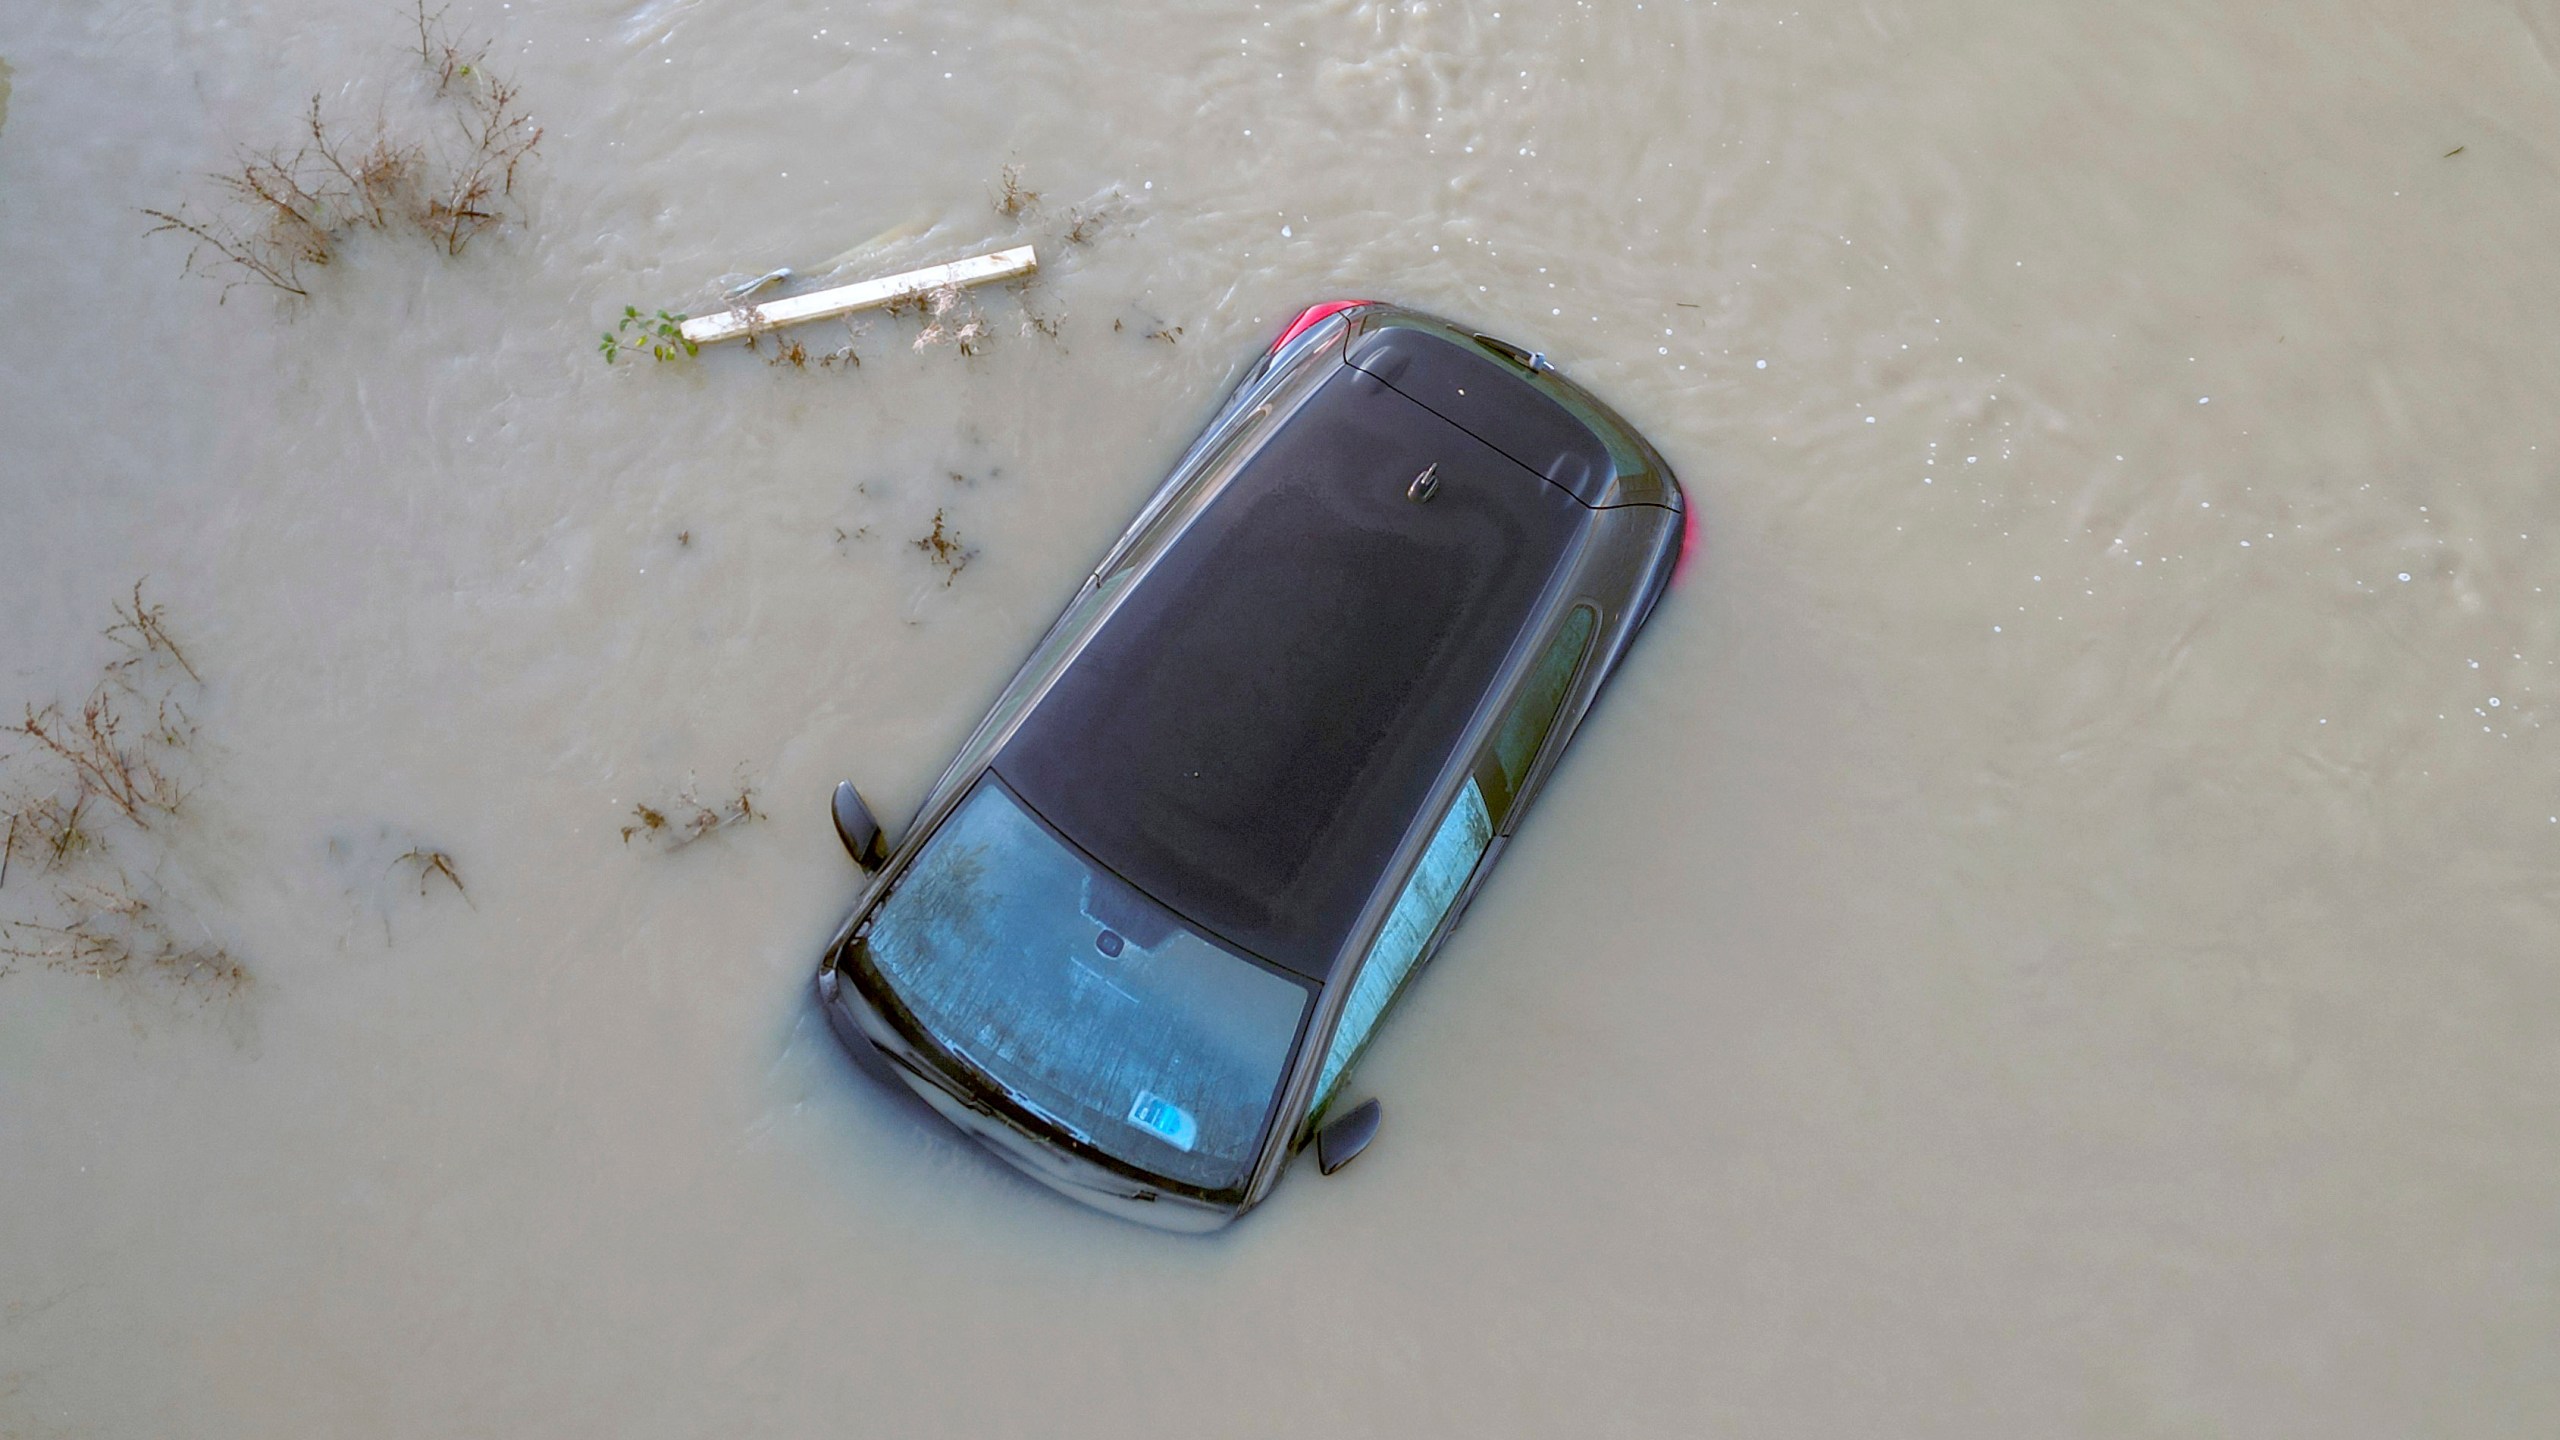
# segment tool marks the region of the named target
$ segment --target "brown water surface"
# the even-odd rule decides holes
[[[196,197],[237,147],[289,139],[314,91],[347,123],[428,113],[396,8],[281,0],[1,8],[0,710],[83,694],[116,651],[97,633],[141,575],[202,675],[188,804],[119,856],[252,977],[236,990],[21,965],[0,981],[0,1435],[961,1434],[2525,1435],[2560,1430],[2560,561],[2560,15],[2545,0],[2060,6],[2016,0],[1130,6],[589,0],[457,8],[545,127],[510,222],[451,259],[417,238],[357,235],[296,304],[199,278],[137,212]],[[1539,347],[1650,433],[1688,482],[1704,544],[1461,933],[1351,1083],[1389,1103],[1377,1148],[1331,1181],[1302,1166],[1248,1222],[1207,1241],[1158,1236],[1061,1203],[848,1067],[805,998],[815,952],[854,889],[823,807],[840,774],[900,816],[1243,365],[1299,305],[1348,293],[1407,300]],[[863,276],[1032,239],[1045,263],[1029,299],[989,295],[985,354],[911,348],[916,321],[873,320],[856,369],[601,362],[594,339],[627,305],[683,309],[774,265]],[[692,778],[770,812],[677,851],[619,832]],[[468,892],[413,883],[402,854],[448,851]],[[0,911],[29,914],[48,876],[21,856]],[[969,559],[954,575],[915,545],[939,517]],[[1008,162],[1041,199],[1018,218],[990,204]]]

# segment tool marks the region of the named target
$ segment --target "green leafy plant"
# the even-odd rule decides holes
[[[613,364],[624,351],[648,355],[660,362],[697,356],[699,346],[682,334],[681,327],[684,317],[662,309],[645,316],[635,306],[627,306],[615,329],[600,336],[599,349],[606,363]]]

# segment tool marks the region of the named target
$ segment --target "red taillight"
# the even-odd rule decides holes
[[[1313,305],[1299,314],[1282,333],[1272,347],[1274,351],[1286,345],[1308,329],[1332,315],[1373,302],[1362,300],[1340,300]]]
[[[1682,537],[1679,555],[1675,561],[1673,576],[1675,581],[1687,567],[1697,540],[1697,522],[1695,510],[1684,507],[1682,514]]]

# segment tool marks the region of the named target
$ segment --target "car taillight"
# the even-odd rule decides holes
[[[1285,346],[1301,334],[1326,318],[1349,309],[1372,303],[1365,300],[1340,300],[1317,304],[1301,312],[1284,330],[1271,348],[1275,351]]]
[[[1675,561],[1672,579],[1677,580],[1687,567],[1697,540],[1697,518],[1693,503],[1685,506],[1682,513],[1682,534],[1679,554]]]

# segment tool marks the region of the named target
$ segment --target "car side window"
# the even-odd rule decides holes
[[[1480,786],[1472,777],[1439,825],[1358,974],[1337,1025],[1309,1112],[1320,1111],[1420,958],[1444,916],[1462,894],[1493,833],[1491,814]]]
[[[1410,975],[1450,908],[1467,892],[1468,885],[1499,824],[1509,816],[1563,705],[1597,622],[1593,608],[1584,604],[1571,611],[1533,668],[1521,692],[1457,800],[1439,824],[1356,977],[1335,1030],[1308,1113],[1319,1114]]]
[[[1495,736],[1491,755],[1477,770],[1488,792],[1491,807],[1498,819],[1506,823],[1561,709],[1595,627],[1596,615],[1591,605],[1580,605],[1571,610],[1531,673],[1521,694]]]

